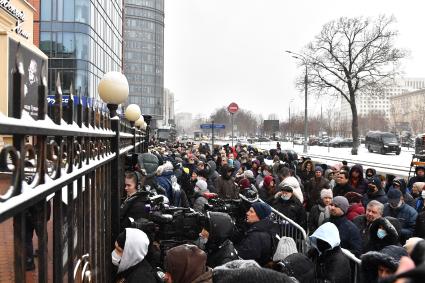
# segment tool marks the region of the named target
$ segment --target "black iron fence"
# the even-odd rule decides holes
[[[95,105],[82,104],[81,99],[74,95],[72,88],[67,104],[63,106],[61,84],[58,76],[54,105],[47,106],[46,78],[40,78],[41,85],[38,90],[38,119],[33,119],[23,111],[24,87],[21,63],[17,58],[16,67],[13,72],[13,110],[9,118],[0,113],[0,135],[11,138],[13,143],[2,148],[0,154],[0,176],[3,181],[0,190],[0,225],[10,224],[10,231],[13,235],[13,243],[8,247],[0,247],[13,249],[13,255],[7,263],[0,262],[12,271],[15,282],[25,282],[27,262],[29,255],[28,242],[32,240],[32,231],[36,230],[38,253],[35,267],[39,282],[110,282],[112,244],[119,231],[119,217],[120,195],[123,185],[125,156],[131,152],[140,152],[146,144],[143,133],[117,117],[111,119],[106,111]]]

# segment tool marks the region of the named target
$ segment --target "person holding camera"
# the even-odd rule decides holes
[[[120,209],[120,222],[121,230],[131,226],[131,222],[138,219],[143,218],[148,218],[149,216],[145,209],[146,204],[149,202],[148,193],[149,192],[143,191],[142,192],[140,183],[142,177],[140,173],[136,171],[129,171],[125,173],[125,187],[126,197],[122,203]]]

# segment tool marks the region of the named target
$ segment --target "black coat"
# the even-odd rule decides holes
[[[310,236],[312,234],[313,234],[316,229],[327,220],[327,218],[324,218],[322,223],[321,222],[319,226],[319,221],[320,213],[322,212],[321,209],[325,209],[326,208],[322,205],[324,204],[318,204],[316,205],[315,205],[311,208],[308,220],[308,228]]]
[[[365,215],[360,215],[356,217],[351,221],[357,226],[358,230],[359,229],[362,241],[362,252],[364,253],[367,249],[369,241],[369,235],[370,235],[369,231],[371,224],[372,223],[368,223]]]
[[[379,251],[383,248],[390,245],[400,245],[399,237],[401,227],[398,219],[391,217],[381,217],[372,222],[370,226],[369,233],[369,240],[367,248],[364,252],[373,251]],[[388,234],[382,239],[377,238],[377,231],[381,226]]]
[[[417,237],[425,238],[425,210],[422,210],[418,215],[416,221],[416,225],[414,235]]]
[[[322,177],[318,179],[316,177],[312,177],[305,185],[305,190],[307,198],[307,209],[310,210],[312,206],[313,206],[319,203],[320,199],[320,193],[323,188],[329,188],[329,181],[323,177]]]
[[[255,260],[262,266],[269,262],[272,258],[273,254],[273,249],[272,238],[274,227],[273,223],[270,219],[265,218],[251,225],[246,232],[241,242],[236,246],[236,250],[237,250],[240,257],[247,260],[250,259]]]
[[[362,251],[362,242],[360,232],[356,225],[350,221],[344,216],[339,217],[332,217],[328,220],[337,226],[340,235],[341,243],[341,247],[350,250],[354,255],[359,256]]]
[[[215,249],[207,250],[207,266],[213,268],[217,266],[222,265],[228,262],[235,260],[239,258],[238,254],[233,244],[230,240],[226,240],[219,246]]]
[[[375,200],[381,202],[379,203],[385,204],[389,201],[385,192],[381,187],[375,194],[369,194],[367,193],[363,195],[363,197],[362,202],[364,207],[367,207],[367,205],[371,200]]]
[[[293,195],[292,195],[290,199],[286,201],[279,197],[275,202],[274,201],[273,207],[281,213],[293,220],[298,224],[305,229],[307,228],[307,221],[306,212],[298,198]]]
[[[145,206],[148,202],[148,192],[138,191],[130,197],[126,198],[121,205],[120,210],[120,225],[122,230],[131,226],[131,221],[130,223],[129,216],[135,220],[142,218],[148,218],[149,216],[145,209]]]
[[[158,282],[154,274],[154,271],[151,265],[145,260],[144,260],[132,267],[131,267],[123,272],[119,273],[114,281],[115,282],[122,282],[123,278],[125,283],[137,283],[141,282],[146,283],[154,283]]]
[[[333,195],[334,197],[339,196],[343,196],[347,193],[353,191],[353,189],[349,183],[344,184],[346,185],[335,184],[337,185],[333,188]]]
[[[319,256],[317,251],[314,249],[309,252],[309,256],[315,265],[316,280],[315,282],[349,283],[350,281],[350,273],[351,275],[350,263],[348,257],[344,255],[339,246],[331,250],[326,251]]]

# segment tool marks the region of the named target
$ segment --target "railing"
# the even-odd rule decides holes
[[[355,255],[348,250],[343,248],[341,248],[341,249],[344,254],[344,255],[348,257],[350,261],[350,265],[352,269],[351,272],[351,277],[352,281],[350,282],[356,283],[360,281],[360,272],[361,260],[356,257]]]
[[[278,224],[280,229],[278,237],[282,237],[284,236],[293,238],[296,244],[298,252],[303,253],[307,253],[307,235],[305,231],[301,226],[291,219],[281,213],[272,207],[272,214],[271,219]],[[264,203],[264,201],[257,197],[257,199],[253,200],[249,200],[241,194],[239,194],[240,198],[246,201],[251,202],[260,201]]]
[[[16,282],[26,282],[25,261],[32,251],[26,247],[32,243],[32,228],[37,232],[38,244],[37,270],[38,282],[110,282],[111,261],[110,254],[115,239],[119,232],[119,218],[120,192],[123,187],[125,157],[130,152],[139,152],[144,144],[144,138],[141,132],[130,127],[128,122],[113,118],[94,105],[83,105],[80,99],[75,103],[72,85],[67,105],[63,109],[61,85],[59,75],[56,84],[55,104],[49,107],[50,118],[47,116],[46,77],[40,77],[41,84],[38,89],[38,117],[32,118],[23,109],[24,90],[22,62],[17,60],[13,75],[13,110],[10,118],[0,113],[0,135],[12,137],[13,144],[4,146],[0,153],[0,229],[9,235],[13,234],[13,243],[6,247],[0,246],[4,253],[8,249],[12,250],[9,263],[0,262],[0,269],[4,263],[13,275],[10,280]],[[50,213],[52,221],[48,221]]]

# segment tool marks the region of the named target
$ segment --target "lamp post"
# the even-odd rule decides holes
[[[144,152],[147,152],[148,150],[149,143],[150,137],[149,138],[150,132],[150,125],[152,117],[153,116],[144,114],[143,117],[146,124],[145,129],[146,134],[145,137],[145,141]]]
[[[130,121],[131,129],[133,136],[133,148],[132,152],[135,153],[136,153],[136,133],[135,122],[140,118],[141,114],[140,107],[136,104],[129,104],[125,110],[124,114],[126,118],[126,119]]]
[[[111,219],[110,226],[106,227],[106,231],[112,231],[106,238],[107,244],[112,248],[120,231],[120,213],[121,197],[120,190],[123,186],[123,176],[120,175],[123,171],[119,156],[120,130],[120,122],[116,112],[119,104],[123,103],[127,100],[129,92],[129,86],[126,78],[121,72],[108,72],[104,76],[98,84],[98,92],[101,99],[106,103],[109,110],[111,120],[110,121],[111,130],[115,132],[115,136],[111,142],[111,151],[116,155],[111,164],[111,171],[115,173],[110,176],[110,190],[106,190],[106,202],[110,203],[110,207],[107,211],[106,219]],[[109,260],[106,268],[110,269],[112,267]]]
[[[304,79],[305,95],[305,112],[304,131],[304,136],[303,153],[307,153],[307,106],[307,101],[308,79],[307,64],[307,60],[303,55],[287,50],[286,52],[292,55],[293,58],[297,59],[302,61],[305,66],[305,75]]]
[[[140,140],[141,132],[142,128],[145,123],[144,120],[143,116],[141,115],[138,120],[135,121],[135,125],[139,131],[139,142],[142,141]],[[140,151],[141,144],[139,143],[139,153]]]

